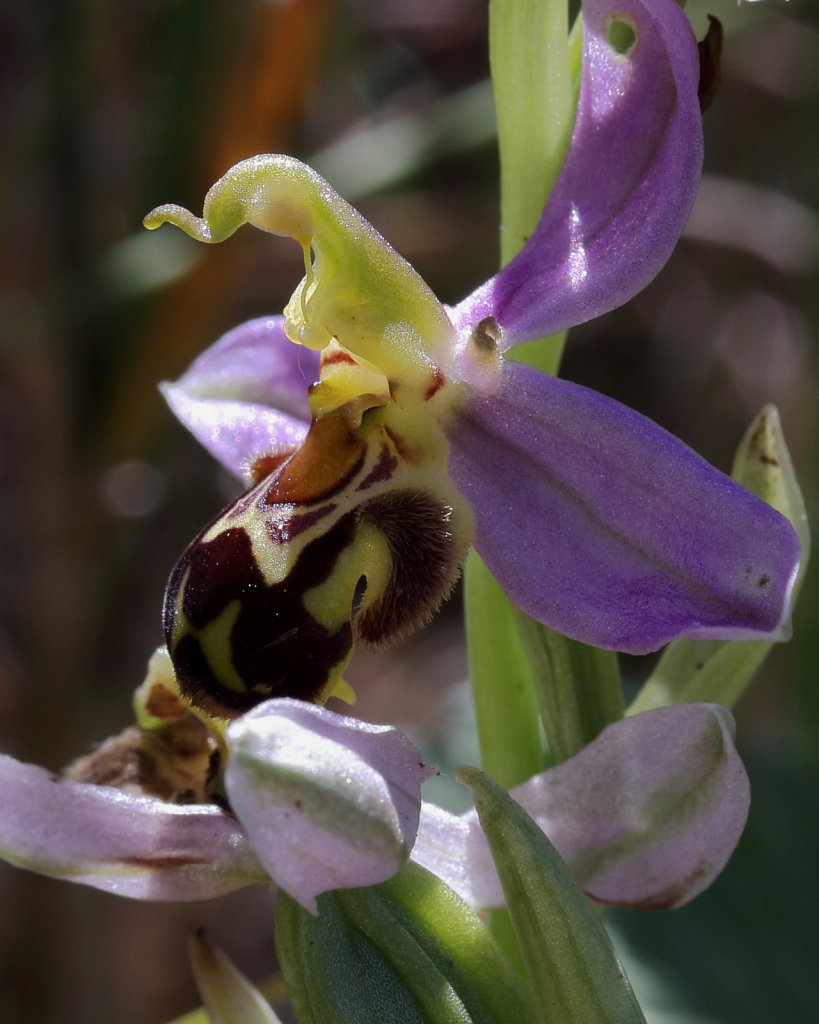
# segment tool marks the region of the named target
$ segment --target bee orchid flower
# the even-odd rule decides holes
[[[584,0],[582,75],[576,120],[565,164],[535,230],[517,257],[456,307],[447,309],[385,240],[316,173],[291,157],[266,155],[240,162],[209,190],[201,219],[177,206],[160,206],[145,219],[150,229],[169,221],[203,242],[220,243],[245,223],[296,240],[304,252],[305,273],[282,316],[257,320],[229,332],[163,392],[177,416],[249,489],[201,532],[171,574],[165,605],[166,641],[185,695],[214,714],[232,718],[270,696],[322,701],[339,686],[356,639],[378,644],[408,632],[427,619],[451,588],[472,543],[515,603],[536,619],[587,644],[633,653],[649,652],[676,638],[784,638],[799,544],[789,523],[653,422],[599,394],[506,359],[510,347],[590,319],[628,300],[660,270],[682,231],[696,193],[702,158],[697,46],[674,0]],[[625,53],[611,41],[613,22],[628,23],[634,38]]]

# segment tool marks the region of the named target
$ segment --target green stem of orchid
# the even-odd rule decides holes
[[[519,639],[511,602],[474,550],[467,561],[465,592],[465,614],[470,663],[470,675],[477,716],[477,731],[484,770],[506,788],[510,788],[544,769],[544,755],[538,718],[538,708],[531,670]]]
[[[501,262],[508,263],[523,246],[537,223],[564,160],[573,120],[571,75],[567,53],[568,13],[566,0],[491,0],[489,11],[490,62],[497,117],[501,175]]]
[[[490,0],[490,59],[497,115],[501,170],[501,249],[503,263],[512,258],[535,226],[562,164],[571,129],[574,91],[567,47],[568,14],[566,0]],[[467,561],[465,580],[467,636],[473,692],[483,768],[504,786],[511,787],[543,769],[543,758],[532,678],[514,623],[512,605],[474,551]],[[538,354],[548,350],[555,370],[562,339],[555,345],[537,344]]]
[[[567,0],[490,0],[489,21],[490,61],[498,127],[501,174],[501,259],[504,264],[516,255],[536,225],[562,165],[571,133],[579,78],[581,31],[577,25],[571,47],[567,48],[568,19]],[[470,670],[482,761],[485,771],[507,788],[521,782],[544,769],[544,756],[532,673],[516,627],[514,607],[473,550],[465,569],[465,603]],[[565,336],[521,346],[516,357],[545,371],[557,372]],[[494,911],[488,919],[491,931],[512,962],[520,966],[520,954],[506,911]]]
[[[535,678],[537,698],[551,758],[556,764],[571,757],[598,736],[605,727],[623,717],[624,709],[621,681],[615,652],[592,647],[566,637],[540,624],[516,608],[515,617],[523,647]]]

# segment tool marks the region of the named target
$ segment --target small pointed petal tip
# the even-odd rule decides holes
[[[221,950],[210,943],[201,931],[194,934],[189,941],[189,951],[192,967],[198,990],[209,1019],[209,1024],[281,1024],[278,1017],[260,993]]]

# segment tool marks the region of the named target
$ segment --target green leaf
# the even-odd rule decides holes
[[[523,647],[532,670],[544,728],[551,756],[556,764],[571,757],[600,734],[605,727],[623,717],[623,703],[621,683],[616,653],[589,646],[568,638],[537,622],[516,608],[515,616]]]
[[[366,889],[334,891],[318,898],[319,917],[313,917],[283,893],[279,896],[276,934],[278,955],[288,990],[299,1024],[430,1024],[517,1024],[534,1019],[531,1005],[508,961],[504,958],[481,919],[447,887],[417,865],[409,864],[397,877],[382,885]]]
[[[457,775],[472,792],[480,822],[488,841],[532,987],[540,1012],[534,1019],[557,1024],[646,1024],[603,925],[547,837],[501,787],[475,768],[459,768]]]

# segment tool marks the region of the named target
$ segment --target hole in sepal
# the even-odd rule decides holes
[[[637,33],[633,22],[625,15],[609,17],[607,28],[607,40],[610,46],[619,54],[624,56],[630,53],[637,41]]]

